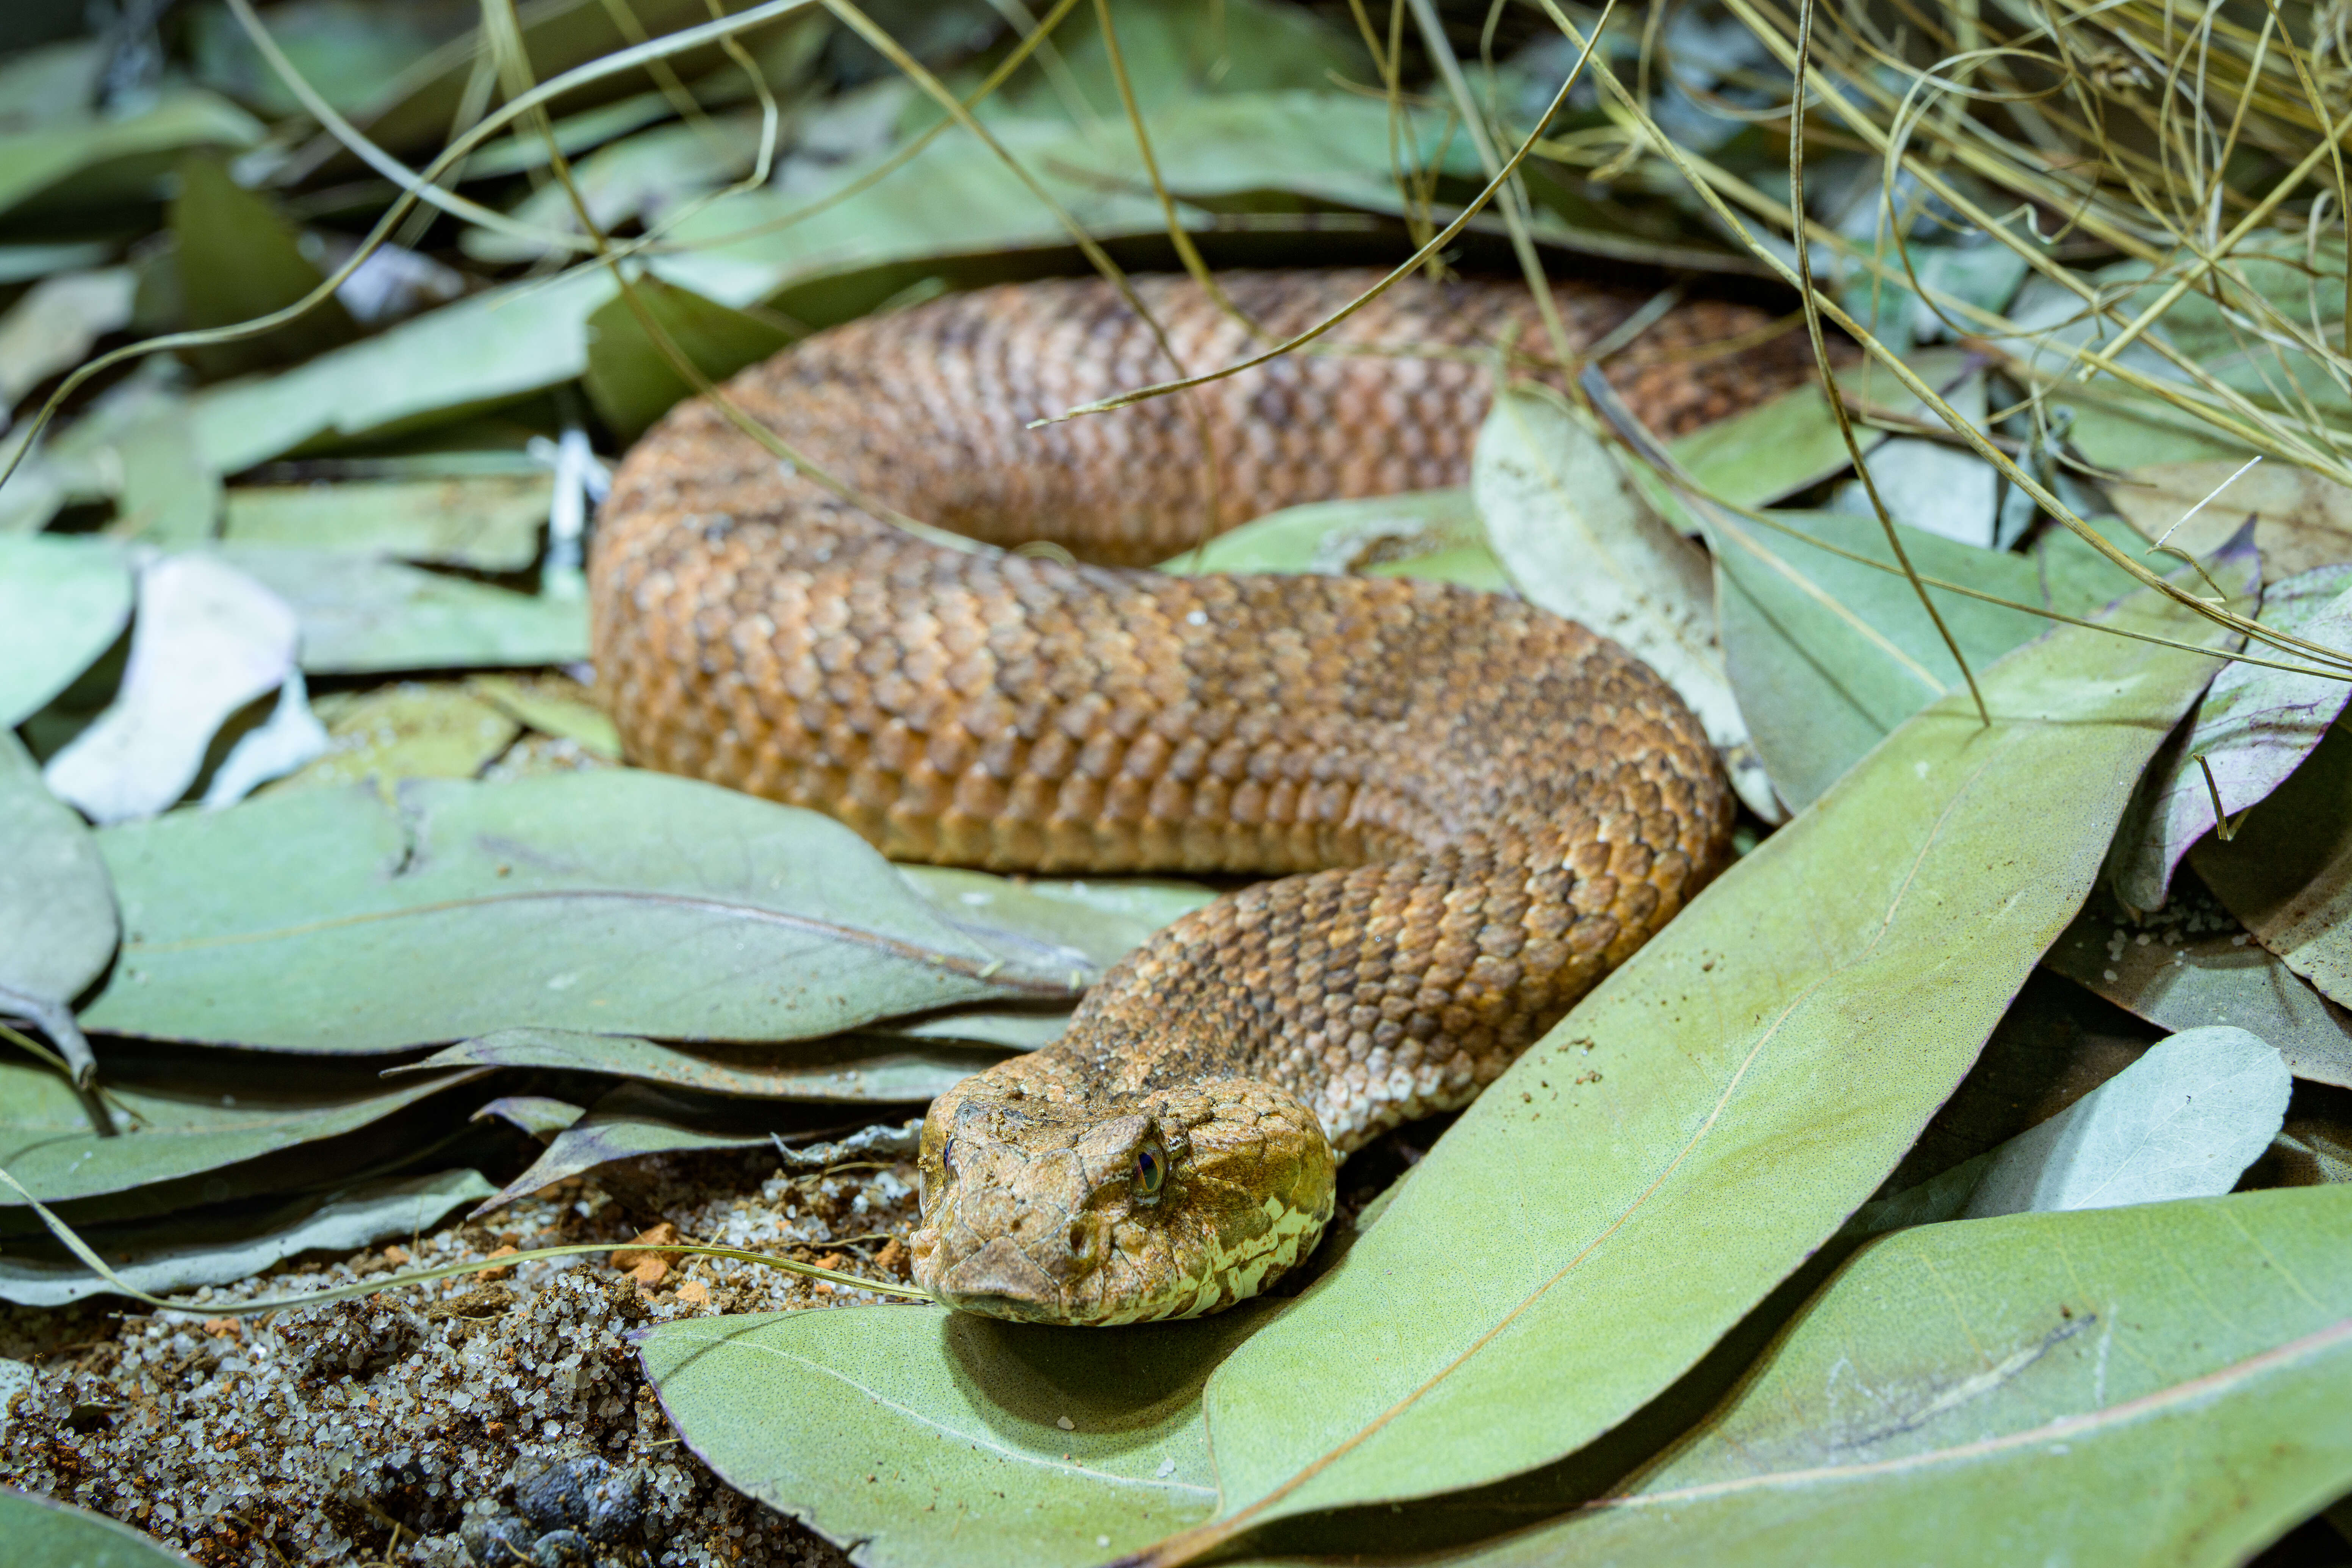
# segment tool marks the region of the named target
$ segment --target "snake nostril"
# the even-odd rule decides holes
[[[1084,1258],[1090,1252],[1093,1235],[1092,1228],[1082,1220],[1074,1220],[1069,1225],[1067,1231],[1068,1249],[1074,1257]]]

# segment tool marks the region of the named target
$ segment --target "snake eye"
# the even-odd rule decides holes
[[[1136,1190],[1142,1195],[1148,1197],[1156,1195],[1162,1186],[1166,1172],[1165,1156],[1156,1149],[1147,1148],[1138,1153],[1133,1178]]]
[[[944,1173],[952,1180],[956,1175],[955,1140],[951,1137],[942,1142],[940,1153],[940,1161]]]

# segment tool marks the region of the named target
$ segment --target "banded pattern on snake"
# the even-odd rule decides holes
[[[1028,421],[1133,386],[1235,362],[1261,341],[1188,279],[1136,280],[1167,347],[1106,282],[1062,281],[982,289],[820,333],[729,384],[734,403],[876,504],[1000,545],[1050,540],[1101,565],[927,543],[795,475],[702,399],[676,408],[625,459],[600,517],[591,568],[598,678],[633,761],[834,814],[894,858],[1003,869],[1280,873],[1177,921],[1103,976],[1055,1046],[1003,1062],[940,1097],[924,1124],[916,1277],[949,1305],[1017,1319],[1102,1325],[1212,1311],[1259,1291],[1311,1248],[1331,1213],[1337,1161],[1402,1121],[1464,1104],[1691,897],[1727,858],[1732,804],[1703,731],[1666,686],[1614,644],[1511,597],[1382,577],[1170,575],[1134,568],[1276,507],[1464,482],[1501,348],[1542,353],[1531,298],[1516,285],[1405,281],[1303,353],[1184,395],[1032,430]],[[1696,301],[1670,310],[1604,366],[1636,414],[1674,434],[1795,384],[1810,372],[1803,344],[1744,306]],[[1287,338],[1364,290],[1372,273],[1225,274],[1230,302],[1270,341]],[[1641,294],[1569,283],[1558,294],[1578,343],[1595,344],[1633,314]]]

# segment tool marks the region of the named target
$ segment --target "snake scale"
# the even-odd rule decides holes
[[[895,858],[1034,871],[1268,874],[1161,930],[1091,988],[1059,1042],[972,1077],[936,1100],[923,1127],[916,1279],[951,1307],[1032,1321],[1102,1325],[1211,1312],[1257,1292],[1311,1249],[1332,1211],[1338,1161],[1400,1121],[1464,1104],[1684,904],[1727,858],[1731,800],[1702,730],[1664,684],[1614,644],[1510,596],[1372,575],[1175,576],[1139,568],[1276,507],[1464,483],[1501,349],[1543,353],[1532,298],[1521,286],[1413,279],[1388,291],[1306,352],[1178,395],[1031,430],[1031,421],[1125,389],[1234,363],[1326,317],[1375,280],[1370,272],[1222,274],[1223,302],[1183,277],[1134,280],[1153,327],[1104,281],[1047,281],[960,294],[816,334],[728,384],[733,402],[871,503],[1001,546],[1050,540],[1094,564],[926,542],[799,475],[702,398],[677,406],[628,454],[600,515],[590,571],[597,676],[633,762],[833,814]],[[1603,368],[1635,413],[1667,434],[1706,423],[1810,374],[1804,345],[1748,306],[1693,300],[1611,345]],[[1569,282],[1556,295],[1579,348],[1601,342],[1641,309],[1643,293]]]

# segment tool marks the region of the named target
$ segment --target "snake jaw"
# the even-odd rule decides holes
[[[1234,1079],[1137,1095],[1091,1099],[1024,1083],[1018,1058],[942,1096],[926,1121],[920,1162],[923,1224],[909,1240],[916,1279],[946,1306],[994,1317],[1072,1325],[1105,1325],[1203,1314],[1253,1296],[1312,1248],[1331,1212],[1337,1160],[1312,1111],[1292,1095],[1261,1080]]]

